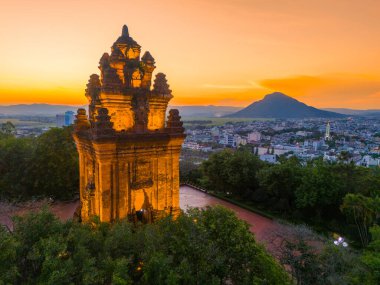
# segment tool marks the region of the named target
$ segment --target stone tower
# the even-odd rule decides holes
[[[81,216],[84,221],[95,215],[99,217],[101,221],[110,222],[127,217],[131,219],[141,219],[149,222],[160,216],[168,214],[176,215],[179,211],[179,157],[182,143],[185,137],[178,110],[170,110],[165,120],[168,103],[173,96],[164,73],[157,73],[151,89],[152,74],[155,68],[155,60],[148,51],[140,58],[141,47],[129,35],[128,27],[124,26],[121,35],[111,47],[111,54],[104,53],[99,62],[100,76],[91,74],[85,94],[89,101],[89,116],[84,109],[79,109],[76,118],[73,135],[79,153]]]

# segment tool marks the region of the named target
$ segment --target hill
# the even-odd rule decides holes
[[[57,114],[61,114],[67,111],[75,111],[82,106],[59,105],[43,104],[18,104],[16,105],[0,105],[0,116],[54,116]],[[175,108],[179,110],[182,117],[220,117],[236,112],[241,109],[241,107],[223,106],[216,106],[211,105],[207,106],[169,106],[169,108]]]
[[[219,117],[226,116],[226,115],[234,113],[242,109],[241,107],[223,106],[217,106],[210,105],[206,106],[169,106],[168,110],[169,108],[175,108],[179,110],[181,116],[184,117]]]
[[[335,118],[344,117],[345,115],[333,112],[321,110],[307,105],[295,99],[284,94],[279,92],[277,92],[270,94],[266,95],[263,99],[255,102],[243,109],[235,113],[226,116],[226,117],[237,118]]]
[[[378,109],[360,110],[355,109],[339,108],[324,108],[323,110],[334,112],[347,115],[358,116],[370,116],[368,117],[376,116],[380,116],[380,110]]]
[[[15,105],[0,106],[0,116],[18,116],[23,115],[32,116],[36,115],[43,116],[54,116],[57,114],[61,114],[67,111],[72,111],[76,112],[79,107],[80,106],[61,105],[39,104],[19,104]]]

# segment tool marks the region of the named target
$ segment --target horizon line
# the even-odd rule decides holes
[[[35,103],[23,103],[5,104],[1,104],[0,102],[0,107],[8,107],[24,105],[28,106],[37,105],[58,106],[60,106],[65,107],[63,106],[72,107],[83,107],[89,105],[87,104],[64,104],[44,103],[37,102]],[[167,106],[174,107],[227,107],[238,108],[243,109],[249,106],[250,104],[246,106],[220,105],[215,105],[211,104],[203,105],[198,105],[200,104],[194,105],[185,104],[183,105],[169,105]],[[370,109],[358,109],[343,107],[317,107],[309,105],[307,105],[318,109],[341,109],[359,111],[374,111],[372,110],[378,111],[380,110],[380,106],[378,109],[374,108]]]

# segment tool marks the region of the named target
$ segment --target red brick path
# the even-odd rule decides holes
[[[187,207],[204,207],[219,204],[231,209],[236,213],[238,217],[246,221],[250,224],[250,229],[255,235],[258,240],[262,242],[266,241],[266,236],[278,226],[278,224],[270,219],[241,208],[235,205],[204,193],[189,186],[181,186],[180,191],[180,205],[181,209],[186,210]],[[29,203],[25,205],[18,206],[14,206],[2,203],[0,203],[0,224],[4,224],[11,228],[12,228],[12,223],[11,216],[16,215],[21,215],[30,210],[37,210],[42,207],[43,203],[39,202],[33,203]],[[80,201],[66,203],[64,202],[56,202],[51,205],[52,212],[57,215],[60,219],[65,220],[70,219],[73,215]]]

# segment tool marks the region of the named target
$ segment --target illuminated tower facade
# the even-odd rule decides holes
[[[166,119],[167,104],[173,96],[164,74],[158,72],[151,88],[152,75],[155,68],[155,60],[148,51],[140,59],[141,47],[129,35],[128,27],[124,26],[121,35],[111,47],[111,54],[106,53],[101,57],[99,65],[100,75],[91,74],[85,94],[89,101],[88,116],[85,109],[79,109],[76,117],[73,136],[79,153],[81,214],[82,220],[87,220],[92,216],[99,216],[101,221],[110,222],[127,217],[134,219],[143,219],[148,222],[167,214],[177,215],[179,211],[179,157],[182,144],[185,137],[178,110],[170,110]]]

